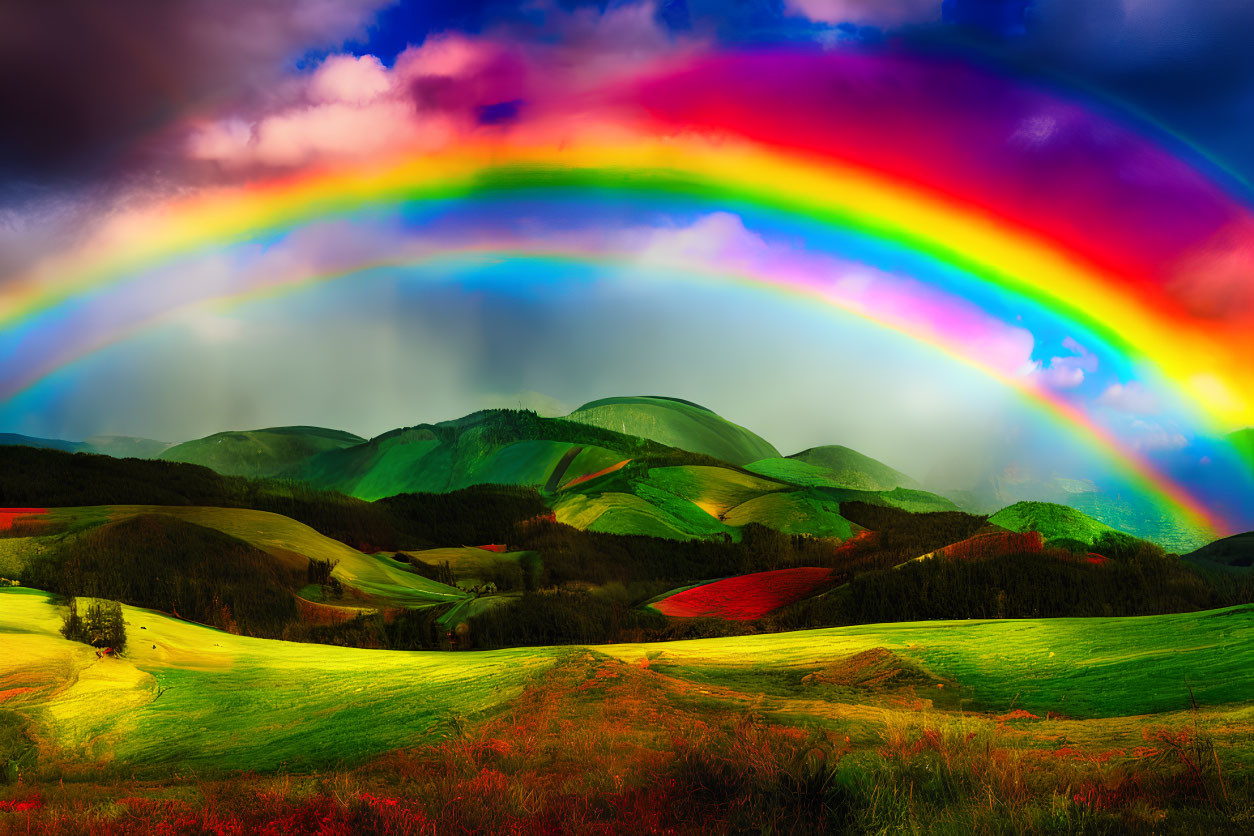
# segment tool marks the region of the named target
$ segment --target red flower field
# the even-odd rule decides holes
[[[728,578],[681,591],[653,604],[653,608],[666,615],[677,617],[711,617],[732,620],[750,620],[759,618],[781,607],[806,597],[828,582],[832,574],[830,568],[804,567],[763,572]]]
[[[0,530],[7,530],[12,527],[14,521],[20,518],[31,516],[39,516],[47,513],[47,509],[43,508],[0,508]]]

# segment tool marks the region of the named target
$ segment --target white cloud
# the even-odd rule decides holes
[[[1124,384],[1120,383],[1111,384],[1096,400],[1099,405],[1111,408],[1121,412],[1132,414],[1152,414],[1158,412],[1160,408],[1157,398],[1140,383],[1135,381]]]
[[[1177,430],[1167,428],[1155,423],[1136,420],[1131,425],[1133,436],[1132,442],[1134,447],[1141,450],[1159,452],[1181,450],[1189,444],[1188,439]]]

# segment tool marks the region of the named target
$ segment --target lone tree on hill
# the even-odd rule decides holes
[[[79,615],[77,598],[70,597],[68,604],[69,608],[61,629],[62,635],[73,641],[78,641],[98,648],[109,648],[118,653],[125,648],[126,641],[125,625],[120,603],[105,601],[97,601],[90,604],[84,616]]]

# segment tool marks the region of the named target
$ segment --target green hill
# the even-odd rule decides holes
[[[1014,504],[1000,511],[989,518],[990,523],[1015,532],[1038,531],[1048,540],[1069,539],[1091,544],[1098,537],[1115,529],[1071,507],[1051,503],[1026,501]]]
[[[918,483],[910,477],[880,462],[847,447],[835,444],[807,449],[784,460],[809,465],[812,469],[803,470],[795,465],[785,465],[779,460],[756,463],[749,468],[769,476],[778,474],[779,478],[790,478],[786,474],[791,470],[800,475],[804,473],[806,479],[824,475],[831,480],[832,486],[874,491],[886,491],[898,488],[919,488]]]
[[[771,444],[747,429],[731,422],[704,407],[677,399],[653,396],[607,398],[585,404],[566,417],[570,420],[653,440],[665,445],[710,456],[738,465],[743,465],[760,459],[779,456],[778,452]]]
[[[655,443],[567,420],[542,418],[530,411],[487,410],[451,421],[393,430],[364,443],[318,454],[288,470],[284,475],[369,500],[411,492],[442,493],[480,484],[533,486],[551,492],[579,477],[594,474],[612,465],[647,454],[676,453]]]
[[[314,427],[297,426],[272,428],[249,431],[228,431],[176,445],[160,453],[161,460],[203,465],[225,475],[256,477],[274,477],[316,454],[360,444],[365,440],[348,432]]]

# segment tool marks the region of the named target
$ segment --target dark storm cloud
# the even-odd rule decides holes
[[[1039,0],[1029,12],[1025,54],[1040,65],[1084,81],[1143,110],[1224,158],[1249,178],[1254,177],[1254,148],[1248,140],[1254,130],[1254,3],[1241,0]]]
[[[35,197],[49,184],[103,175],[145,153],[142,140],[179,114],[220,97],[254,94],[283,71],[286,63],[313,46],[339,43],[358,32],[384,0],[111,0],[21,0],[0,4],[0,174],[9,194],[2,197]]]

